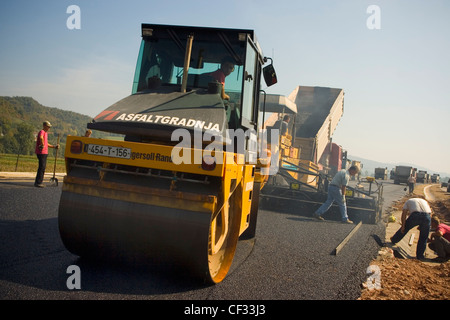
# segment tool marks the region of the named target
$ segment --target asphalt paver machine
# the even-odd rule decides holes
[[[285,132],[279,130],[279,136],[274,139],[269,139],[269,146],[272,151],[272,163],[269,178],[262,188],[260,202],[261,208],[270,210],[290,212],[305,216],[312,216],[319,206],[326,201],[328,185],[334,175],[320,167],[317,160],[322,158],[322,153],[328,148],[331,135],[331,127],[336,124],[340,117],[343,100],[342,90],[316,87],[299,87],[294,91],[296,95],[291,95],[299,103],[295,103],[291,98],[278,95],[267,95],[265,107],[267,118],[265,125],[268,131],[288,115],[290,119]],[[381,216],[383,197],[383,186],[370,177],[366,177],[347,187],[346,198],[349,218],[356,222],[377,223]],[[337,206],[333,206],[326,214],[327,219],[340,220],[340,215]],[[337,169],[345,168],[346,159],[342,159],[343,166]]]

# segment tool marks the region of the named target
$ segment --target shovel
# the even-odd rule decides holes
[[[53,172],[53,176],[50,180],[50,184],[51,182],[54,186],[58,186],[58,180],[55,176],[56,169],[56,165],[57,161],[59,146],[56,150],[54,165]],[[60,137],[60,136],[58,133],[57,140],[57,146],[59,145]]]

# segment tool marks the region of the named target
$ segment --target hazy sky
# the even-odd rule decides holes
[[[279,83],[265,90],[270,93],[287,95],[299,85],[341,88],[345,91],[344,113],[332,139],[353,155],[382,162],[413,163],[438,172],[450,172],[450,40],[450,0],[307,0],[231,0],[225,1],[197,0],[133,1],[72,0],[34,1],[0,1],[0,95],[13,96],[31,96],[44,105],[82,113],[93,117],[115,102],[130,94],[141,37],[140,29],[141,23],[153,23],[254,29],[265,55],[273,57]],[[71,4],[80,8],[80,29],[68,29],[74,11],[66,11]]]

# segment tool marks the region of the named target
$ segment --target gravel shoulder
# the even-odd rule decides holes
[[[359,300],[450,300],[450,261],[443,263],[438,263],[431,261],[436,255],[427,247],[426,255],[427,261],[420,261],[414,258],[408,259],[399,258],[395,257],[392,249],[388,246],[380,249],[378,257],[369,264],[379,267],[381,289],[375,289],[367,287],[368,281],[362,284],[363,288]],[[412,195],[407,195],[397,202],[393,204],[387,214],[387,218],[392,215],[396,217],[396,221],[387,223],[386,240],[401,226],[398,222],[401,215],[401,209],[405,201],[412,197],[422,196],[426,197],[429,201],[435,214],[439,216],[440,220],[447,224],[450,224],[450,194],[438,185],[417,185]],[[410,233],[417,233],[410,250],[415,254],[415,245],[417,245],[418,233],[417,227],[410,231]],[[409,233],[405,238],[410,239]]]

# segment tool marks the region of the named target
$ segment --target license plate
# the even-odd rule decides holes
[[[93,155],[98,155],[110,157],[119,158],[130,159],[131,155],[131,150],[132,149],[128,148],[109,146],[99,145],[93,144],[89,144],[87,147],[87,153]]]

